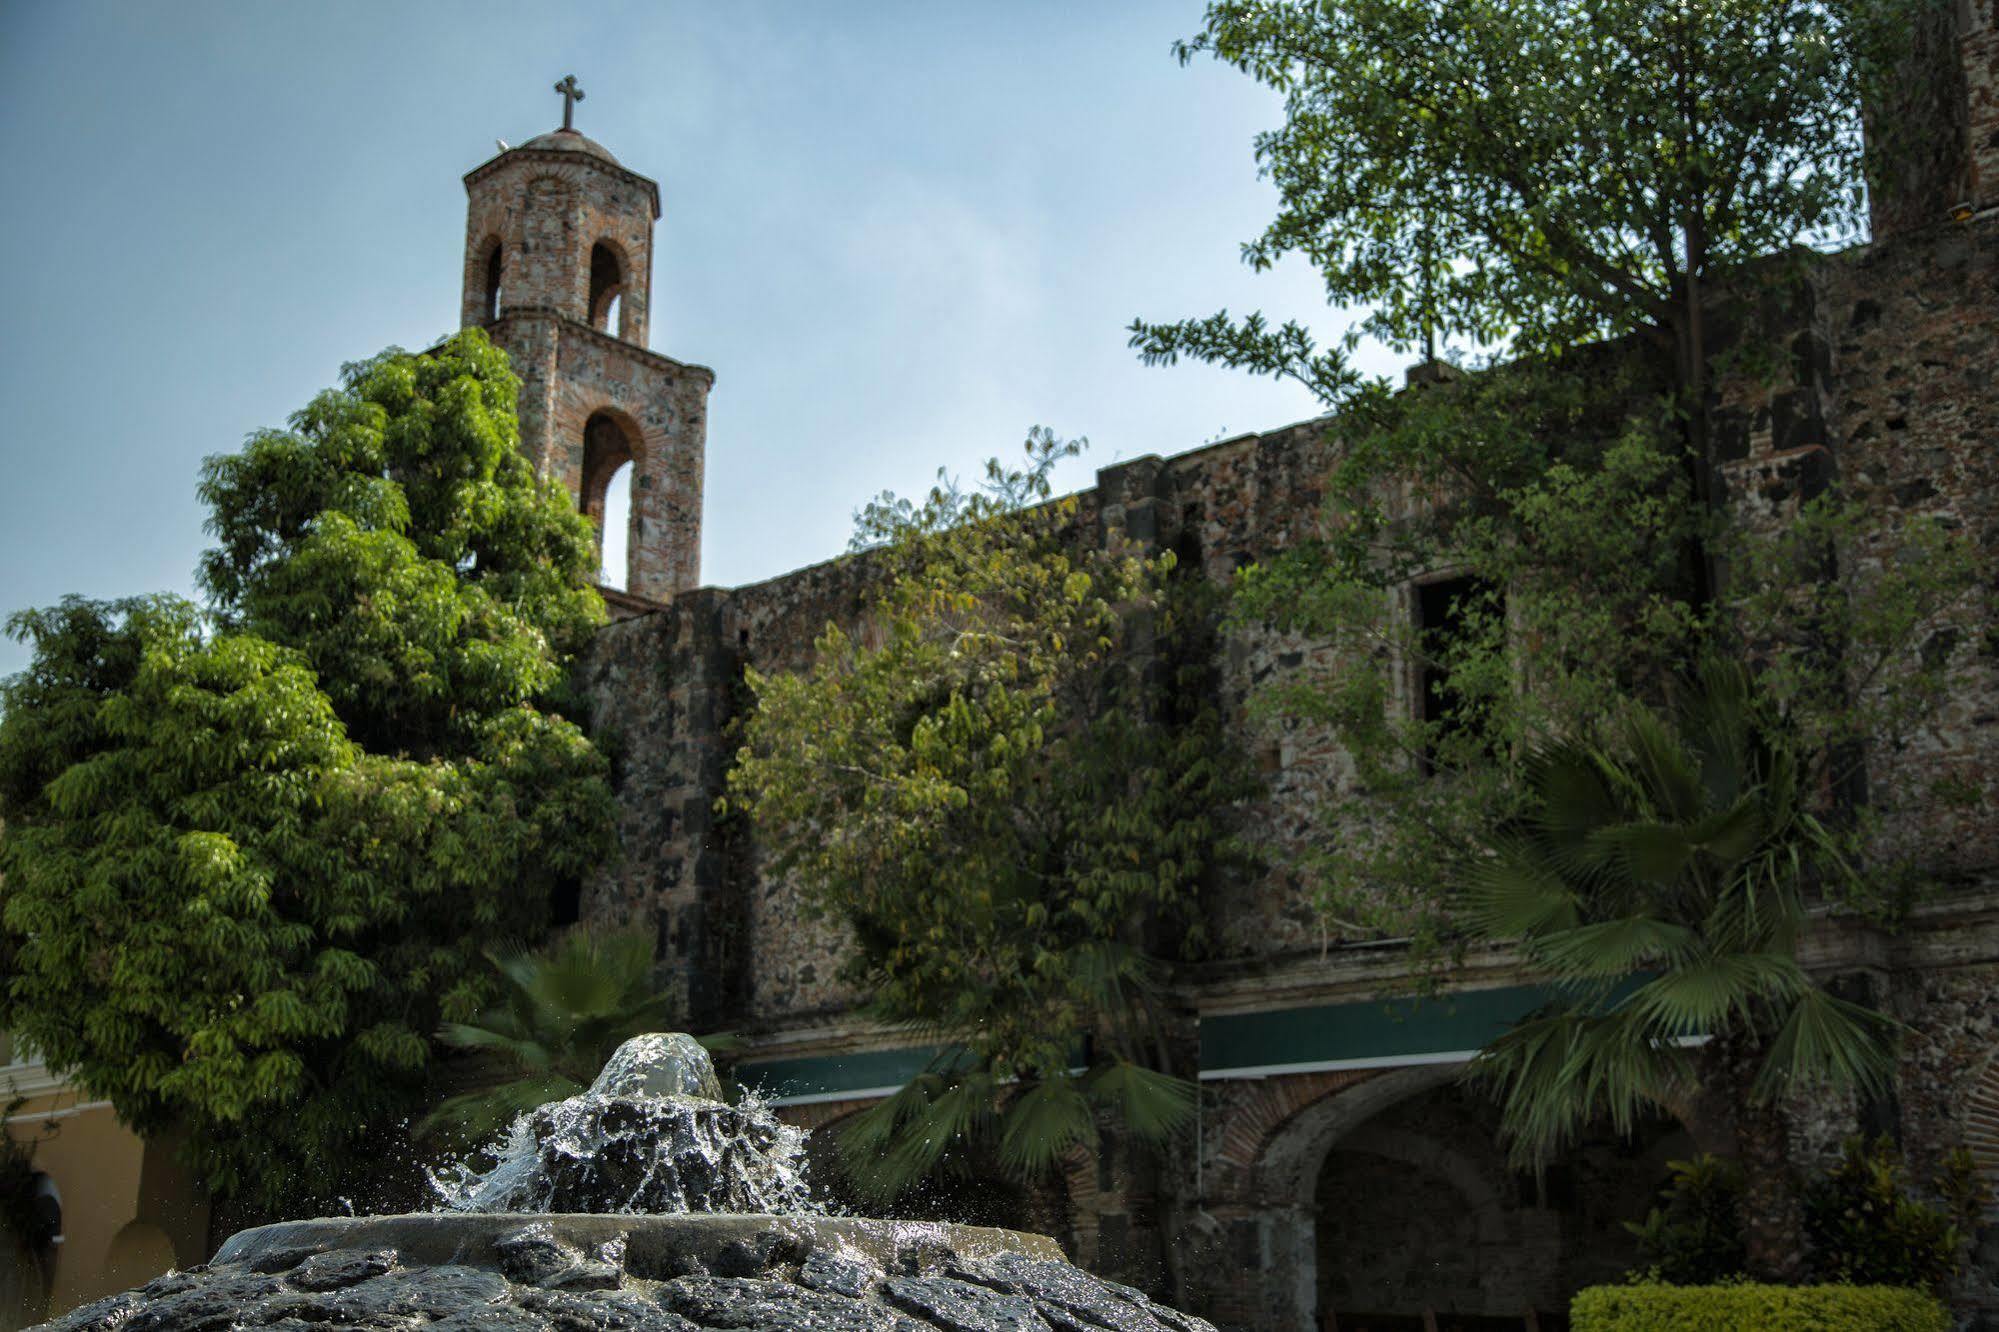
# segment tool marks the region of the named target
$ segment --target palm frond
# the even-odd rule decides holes
[[[1529,937],[1571,928],[1579,921],[1577,896],[1565,879],[1520,838],[1508,838],[1496,845],[1493,855],[1471,868],[1466,882],[1467,920],[1471,927],[1490,937],[1508,939]]]
[[[1197,1106],[1198,1088],[1187,1080],[1125,1060],[1117,1060],[1091,1075],[1086,1085],[1089,1096],[1113,1107],[1128,1128],[1140,1141],[1161,1143],[1191,1118]]]
[[[1684,1048],[1674,1041],[1662,1039],[1626,1010],[1593,1018],[1579,1026],[1571,1048],[1568,1075],[1580,1103],[1593,1109],[1592,1117],[1606,1114],[1619,1135],[1633,1134],[1642,1113],[1667,1103],[1675,1092],[1691,1082],[1690,1062]]]
[[[1683,1086],[1690,1075],[1685,1052],[1670,1044],[1647,1039],[1641,1024],[1624,1012],[1588,1013],[1573,1009],[1554,1009],[1531,1016],[1489,1044],[1470,1062],[1465,1077],[1486,1087],[1498,1100],[1509,1157],[1516,1165],[1538,1168],[1573,1142],[1590,1121],[1606,1115],[1624,1132],[1641,1112]]]
[[[1075,1144],[1095,1141],[1096,1125],[1089,1101],[1072,1077],[1060,1076],[1043,1080],[1011,1099],[1001,1115],[1000,1164],[1021,1178],[1031,1178],[1054,1167]]]
[[[1686,831],[1686,841],[1723,864],[1731,864],[1750,856],[1768,837],[1770,826],[1760,789],[1742,796],[1732,804],[1692,824]]]
[[[885,1204],[936,1172],[954,1148],[991,1133],[993,1079],[981,1071],[953,1078],[932,1075],[943,1088],[928,1096],[916,1111],[895,1122],[886,1150],[871,1160],[863,1160],[848,1150],[849,1142],[842,1142],[842,1161],[850,1178],[868,1200]]]
[[[1485,1046],[1468,1065],[1464,1077],[1487,1088],[1500,1105],[1503,1133],[1516,1160],[1543,1160],[1565,1141],[1571,1129],[1567,1122],[1570,1105],[1568,1068],[1580,1015],[1570,1009],[1531,1015]]]
[[[1626,1007],[1641,1018],[1653,1032],[1674,1037],[1716,1035],[1734,1025],[1751,1023],[1759,1005],[1787,1000],[1811,984],[1794,959],[1780,954],[1711,952],[1678,965],[1646,982],[1628,999]]]
[[[1569,744],[1540,748],[1525,758],[1523,774],[1526,786],[1537,794],[1541,805],[1536,820],[1556,842],[1572,840],[1607,821],[1620,816],[1620,808],[1599,756],[1585,746]]]
[[[1619,729],[1637,787],[1657,814],[1676,821],[1689,822],[1702,815],[1705,791],[1699,768],[1688,748],[1657,714],[1639,705],[1629,708]]]
[[[841,1156],[858,1163],[877,1158],[886,1153],[901,1123],[924,1114],[933,1098],[944,1090],[945,1080],[935,1073],[926,1072],[917,1075],[889,1096],[856,1114],[841,1127],[838,1144]]]
[[[482,1021],[478,1023],[444,1022],[436,1034],[442,1043],[456,1049],[485,1051],[500,1055],[521,1069],[544,1069],[550,1066],[552,1058],[546,1047],[533,1039],[514,1036]]]
[[[448,1137],[478,1142],[492,1137],[518,1116],[547,1103],[581,1093],[583,1086],[555,1072],[517,1079],[489,1088],[471,1091],[447,1098],[415,1125],[415,1133],[419,1138]]]
[[[1904,1026],[1884,1013],[1835,997],[1823,989],[1808,985],[1797,995],[1787,1019],[1772,1041],[1755,1083],[1756,1095],[1767,1101],[1801,1087],[1816,1084],[1879,1093],[1887,1090],[1892,1081]]]
[[[1676,824],[1648,821],[1638,821],[1599,827],[1584,839],[1584,845],[1606,860],[1614,860],[1631,877],[1645,884],[1659,886],[1670,885],[1684,873],[1696,850],[1685,829]]]
[[[1545,934],[1531,940],[1530,953],[1560,979],[1576,981],[1618,979],[1662,961],[1678,959],[1688,954],[1698,940],[1693,929],[1651,916],[1632,916]]]

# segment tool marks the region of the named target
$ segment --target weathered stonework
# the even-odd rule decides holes
[[[802,915],[795,886],[769,874],[747,830],[715,822],[741,668],[799,669],[826,623],[863,624],[867,562],[840,559],[747,588],[704,592],[604,631],[587,674],[599,721],[619,752],[626,858],[589,898],[591,919],[650,918],[661,931],[662,960],[684,975],[711,977],[698,1018],[754,1034],[754,1058],[829,1056],[898,1044],[851,1017],[859,997],[840,981],[840,933]],[[1724,482],[1741,521],[1753,524],[1835,480],[1885,513],[1936,515],[1999,551],[1999,398],[1988,367],[1999,344],[1999,216],[1933,226],[1823,263],[1796,311],[1794,374],[1723,385],[1722,402],[1743,425]],[[1321,1169],[1342,1140],[1355,1152],[1381,1137],[1379,1116],[1410,1114],[1456,1071],[1442,1066],[1274,1074],[1207,1083],[1199,1158],[1169,1180],[1083,1170],[1073,1188],[1066,1240],[1081,1261],[1173,1295],[1232,1327],[1303,1328],[1341,1291],[1374,1297],[1327,1270],[1317,1222]],[[1868,789],[1897,848],[1915,852],[1946,895],[1920,928],[1899,938],[1843,923],[1813,947],[1819,973],[1865,986],[1917,1033],[1890,1120],[1922,1154],[1984,1142],[1987,1165],[1999,1160],[1999,1129],[1991,1128],[1992,980],[1999,972],[1999,830],[1990,814],[1999,785],[1999,685],[1992,625],[1975,625],[1938,650],[1959,653],[1965,684],[1918,743],[1868,754]],[[1246,819],[1270,853],[1270,872],[1217,887],[1208,905],[1219,956],[1181,979],[1191,1030],[1209,1015],[1392,994],[1405,973],[1393,947],[1363,946],[1320,918],[1286,861],[1325,832],[1319,810],[1353,775],[1330,736],[1253,718],[1248,701],[1272,681],[1338,667],[1324,646],[1248,625],[1219,641],[1214,665],[1222,702],[1266,784]],[[1143,458],[1105,470],[1078,506],[1087,528],[1141,530],[1217,580],[1315,533],[1321,484],[1337,440],[1331,422],[1313,422],[1164,459]],[[1576,1225],[1496,1185],[1482,1193],[1491,1243],[1533,1255],[1540,1276],[1494,1299],[1550,1309],[1549,1262],[1589,1269]],[[1821,1158],[1873,1111],[1848,1099],[1801,1104],[1799,1148]],[[1858,585],[1895,556],[1893,550],[1840,551],[1840,576]],[[1988,1260],[1961,1296],[1967,1315],[1988,1316],[1994,1282]],[[1982,796],[1948,803],[1931,795],[1944,775]],[[1502,969],[1455,978],[1470,989],[1516,981]],[[1691,1109],[1684,1132],[1721,1148]],[[831,1112],[804,1104],[798,1116],[818,1120]],[[1472,1152],[1469,1135],[1442,1155]],[[1645,1190],[1618,1186],[1633,1207]]]
[[[1911,83],[1910,113],[1940,117],[1934,152],[1880,199],[1874,245],[1818,262],[1786,309],[1756,313],[1791,362],[1771,379],[1736,375],[1715,386],[1725,457],[1720,484],[1733,521],[1754,527],[1836,483],[1887,519],[1934,516],[1999,555],[1999,3],[1969,0],[1924,50],[1930,75]],[[1469,1123],[1447,1090],[1459,1070],[1447,1055],[1322,1060],[1316,1067],[1206,1068],[1198,1142],[1162,1168],[1138,1168],[1112,1148],[1070,1170],[1065,1243],[1086,1264],[1171,1294],[1226,1325],[1303,1331],[1346,1299],[1381,1295],[1330,1266],[1367,1239],[1346,1216],[1320,1224],[1328,1160],[1351,1161],[1355,1179],[1476,1220],[1472,1242],[1522,1256],[1511,1276],[1499,1257],[1466,1277],[1494,1312],[1554,1307],[1563,1281],[1598,1268],[1618,1237],[1609,1211],[1553,1206],[1492,1166],[1488,1127]],[[907,1045],[908,1037],[869,1028],[841,971],[841,931],[804,915],[797,886],[773,873],[749,830],[716,814],[746,669],[801,669],[828,622],[865,634],[869,562],[843,558],[745,588],[692,590],[692,567],[670,555],[635,593],[672,603],[606,628],[582,671],[596,727],[617,761],[624,856],[589,889],[584,915],[595,922],[643,921],[658,934],[661,964],[684,984],[692,1026],[745,1032],[751,1060],[840,1060]],[[1937,893],[1900,933],[1828,918],[1810,938],[1806,964],[1834,985],[1900,1016],[1912,1032],[1893,1104],[1811,1096],[1796,1106],[1795,1141],[1803,1158],[1822,1158],[1856,1126],[1900,1132],[1921,1175],[1947,1150],[1964,1145],[1999,1179],[1999,627],[1970,606],[1926,651],[1950,655],[1963,683],[1920,736],[1867,751],[1863,796],[1884,816],[1887,847],[1918,862]],[[495,329],[524,360],[523,431],[546,466],[590,494],[581,424],[602,405],[626,412],[649,448],[679,460],[659,484],[672,503],[647,510],[646,541],[668,553],[698,541],[699,443],[706,374],[637,351],[646,307],[625,305],[620,339],[587,328],[587,272],[538,256],[645,200],[623,169],[536,144],[506,178],[521,203],[503,206],[495,163],[474,173],[465,309],[473,322],[477,248],[487,235],[521,237],[521,274],[503,264],[504,311]],[[1397,946],[1321,916],[1291,863],[1326,830],[1325,802],[1352,789],[1352,764],[1328,733],[1252,714],[1260,688],[1341,668],[1328,646],[1256,625],[1231,627],[1216,644],[1211,678],[1265,789],[1243,820],[1269,856],[1267,872],[1215,886],[1207,905],[1217,955],[1177,977],[1178,1041],[1196,1064],[1202,1031],[1233,1017],[1378,1002],[1406,983],[1409,962]],[[1080,528],[1168,549],[1216,582],[1316,534],[1338,423],[1324,420],[1107,468],[1078,500]],[[1689,1105],[1630,1161],[1610,1154],[1570,1164],[1634,1207],[1658,1151],[1725,1146],[1702,1106]],[[1988,1235],[1959,1303],[1970,1326],[1999,1327],[1999,1238]],[[1447,987],[1466,998],[1529,982],[1507,957],[1469,958]],[[1836,552],[1831,576],[1860,591],[1901,555],[1891,541]],[[863,1104],[836,1089],[787,1110],[798,1122],[831,1123]],[[607,226],[633,256],[642,238]],[[516,311],[515,284],[536,303]]]
[[[653,226],[660,213],[657,184],[620,166],[603,146],[566,129],[539,136],[486,162],[464,178],[469,198],[462,310],[464,327],[483,327],[509,353],[523,382],[520,415],[523,447],[545,475],[559,478],[587,514],[603,521],[606,488],[621,463],[633,464],[626,588],[638,597],[661,603],[698,585],[707,398],[713,372],[648,351]]]

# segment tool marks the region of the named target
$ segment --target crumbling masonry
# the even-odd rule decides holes
[[[1616,1222],[1642,1208],[1666,1157],[1714,1143],[1703,1123],[1661,1121],[1634,1143],[1593,1142],[1541,1181],[1510,1174],[1491,1142],[1488,1113],[1451,1086],[1463,1054],[1535,1000],[1534,980],[1499,953],[1469,958],[1447,1000],[1386,1005],[1405,966],[1393,942],[1327,939],[1283,854],[1313,836],[1320,798],[1349,780],[1348,764],[1327,735],[1253,722],[1244,704],[1259,685],[1329,666],[1324,646],[1251,627],[1217,646],[1220,688],[1268,787],[1252,817],[1280,869],[1220,888],[1209,905],[1218,956],[1179,975],[1177,991],[1204,1090],[1197,1146],[1166,1180],[1110,1156],[1075,1168],[1070,1251],[1099,1270],[1149,1284],[1176,1282],[1175,1300],[1230,1326],[1305,1332],[1340,1314],[1482,1316],[1550,1327],[1569,1290],[1628,1261]],[[629,592],[583,668],[598,733],[618,757],[623,858],[585,893],[586,920],[646,923],[700,1030],[725,1027],[751,1037],[741,1072],[777,1091],[802,1123],[829,1124],[902,1081],[924,1056],[855,1017],[858,997],[840,982],[838,930],[800,918],[793,886],[765,872],[748,834],[715,821],[743,670],[802,667],[821,627],[857,617],[865,590],[860,567],[838,560],[734,590],[697,585],[708,371],[645,350],[656,186],[574,131],[557,131],[502,154],[469,174],[464,322],[488,326],[522,373],[524,445],[594,513],[618,464],[634,463]],[[1742,518],[1832,479],[1888,513],[1940,516],[1999,554],[1999,0],[1967,0],[1927,41],[1907,107],[1935,132],[1878,204],[1873,245],[1821,263],[1796,314],[1791,382],[1724,385],[1727,495]],[[1962,1144],[1999,1185],[1999,642],[1999,625],[1972,624],[1950,644],[1971,680],[1917,746],[1869,753],[1868,784],[1891,829],[1950,890],[1896,934],[1830,921],[1809,942],[1810,965],[1899,1015],[1913,1029],[1891,1118],[1920,1167]],[[1081,500],[1083,522],[1173,547],[1217,581],[1313,532],[1338,423],[1315,422],[1107,468]],[[1960,1306],[1977,1327],[1999,1327],[1999,1230],[1985,1234]],[[1851,1106],[1802,1117],[1813,1148],[1853,1121]],[[1841,551],[1841,577],[1865,581],[1895,550]],[[1942,778],[1984,793],[1970,809],[1929,798]]]

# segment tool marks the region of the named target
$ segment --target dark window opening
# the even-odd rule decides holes
[[[1416,714],[1429,728],[1420,760],[1423,772],[1433,772],[1445,741],[1467,733],[1475,723],[1467,713],[1469,700],[1452,679],[1453,667],[1475,646],[1477,638],[1488,629],[1491,615],[1503,613],[1503,599],[1486,580],[1468,576],[1441,580],[1416,586],[1413,609],[1417,634],[1418,658]]]
[[[551,921],[554,926],[559,927],[577,924],[581,919],[582,884],[580,878],[565,878],[554,885],[551,892]]]
[[[497,321],[501,307],[502,247],[496,243],[491,250],[486,263],[484,294],[484,322],[489,325]]]
[[[616,335],[620,330],[614,320],[620,312],[623,278],[621,266],[615,252],[600,241],[593,247],[590,264],[589,320],[593,326]]]

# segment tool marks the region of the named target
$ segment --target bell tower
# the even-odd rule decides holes
[[[714,372],[655,353],[648,346],[654,225],[661,213],[657,183],[622,166],[607,149],[572,128],[573,104],[584,96],[571,76],[555,87],[564,97],[564,126],[495,155],[465,176],[468,208],[461,326],[486,328],[521,378],[520,422],[523,447],[544,475],[560,478],[581,509],[603,524],[607,488],[620,466],[632,463],[626,591],[637,598],[662,603],[698,585],[707,398]]]

